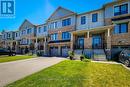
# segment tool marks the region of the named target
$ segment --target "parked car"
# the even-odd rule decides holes
[[[0,49],[0,57],[2,55],[15,56],[16,54],[17,53],[10,50],[4,49]]]
[[[130,66],[130,50],[125,49],[127,50],[122,50],[120,54],[119,55],[119,61],[127,66]]]

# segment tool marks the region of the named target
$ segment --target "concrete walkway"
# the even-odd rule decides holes
[[[47,58],[49,57],[39,57],[41,58],[37,58],[22,60],[11,62],[4,63],[0,63],[0,87],[2,87],[17,80],[21,79],[29,75],[39,71],[45,68],[49,67],[62,61],[66,59],[62,58],[58,58],[54,57]]]

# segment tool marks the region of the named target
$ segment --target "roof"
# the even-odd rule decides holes
[[[130,0],[113,0],[112,2],[104,4],[103,7],[104,7],[108,5],[115,4],[115,3],[128,1]]]
[[[25,22],[26,22],[31,23],[29,24],[36,26],[29,21],[30,20],[25,19],[19,28],[20,29],[23,25]]]
[[[87,14],[90,13],[102,10],[104,8],[100,8],[100,9],[90,11],[78,14],[79,15]]]
[[[69,10],[63,7],[59,6],[51,15],[47,20],[49,20],[59,9],[63,9],[70,12],[74,14],[78,14],[76,12]]]

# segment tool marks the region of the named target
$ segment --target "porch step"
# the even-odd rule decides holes
[[[106,60],[106,55],[104,51],[104,49],[94,49],[93,52],[94,52],[94,56],[93,56],[95,61],[106,61],[107,59]]]

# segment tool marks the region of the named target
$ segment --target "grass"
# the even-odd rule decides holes
[[[0,56],[0,63],[7,62],[15,61],[18,60],[29,59],[34,57],[35,56],[22,55],[20,56]]]
[[[7,87],[130,87],[130,71],[126,69],[120,65],[108,64],[95,63],[89,62],[85,63],[87,62],[73,61],[66,60],[58,64],[51,67],[45,69],[37,73],[31,75],[27,77],[17,81],[13,83],[8,85]]]

